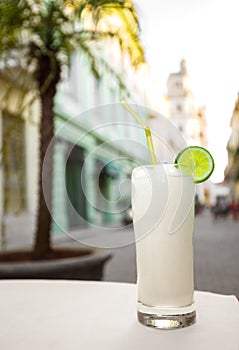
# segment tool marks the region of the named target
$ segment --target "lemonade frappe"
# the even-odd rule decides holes
[[[177,313],[181,314],[194,311],[193,300],[194,290],[193,267],[193,248],[192,239],[194,220],[194,199],[195,185],[192,177],[170,164],[161,164],[135,168],[132,174],[132,202],[134,229],[136,242],[137,276],[138,294],[138,310],[142,311],[145,307],[148,313],[151,307],[154,313],[156,308],[163,310],[163,316],[175,313],[175,308],[178,308]]]

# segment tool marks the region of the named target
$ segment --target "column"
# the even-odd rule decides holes
[[[86,206],[87,220],[89,224],[93,224],[96,225],[99,223],[100,217],[100,212],[98,212],[97,207],[97,187],[96,189],[98,179],[96,177],[96,168],[95,170],[96,163],[95,158],[91,155],[89,150],[85,150],[84,154],[84,158],[85,160],[83,169],[84,175],[84,188],[86,200]]]
[[[55,145],[54,162],[53,182],[52,203],[52,211],[53,215],[52,228],[52,232],[55,234],[64,234],[69,229],[68,214],[67,210],[65,174],[66,158],[67,144],[63,141],[57,141]]]

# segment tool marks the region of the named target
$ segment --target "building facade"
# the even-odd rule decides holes
[[[182,60],[180,64],[180,71],[175,73],[170,74],[168,79],[167,86],[168,90],[167,95],[169,103],[169,118],[175,125],[185,138],[186,142],[190,145],[198,145],[206,147],[207,145],[207,138],[206,127],[207,125],[205,115],[205,108],[201,107],[196,107],[194,99],[190,77],[187,71],[186,62],[185,60]]]
[[[131,169],[137,164],[147,163],[148,155],[144,133],[124,109],[120,102],[126,93],[129,101],[137,105],[138,101],[145,105],[145,97],[144,85],[137,84],[137,79],[141,79],[141,71],[135,72],[130,65],[121,67],[124,71],[118,72],[124,79],[126,89],[120,89],[115,78],[111,73],[106,71],[100,81],[96,80],[91,73],[87,61],[84,62],[79,52],[73,57],[72,66],[67,78],[60,84],[56,100],[56,139],[55,168],[53,198],[53,209],[54,231],[59,232],[90,225],[95,226],[119,226],[123,224],[125,213],[130,204],[131,193],[130,184]],[[141,117],[146,119],[146,113],[141,113]],[[82,60],[85,64],[79,64]]]
[[[167,82],[167,93],[162,101],[162,108],[159,109],[159,113],[152,113],[149,117],[149,122],[154,133],[154,143],[158,159],[173,162],[178,153],[185,147],[192,145],[207,147],[207,125],[205,112],[205,108],[196,106],[194,99],[190,77],[188,73],[185,60],[182,60],[180,64],[180,69],[178,72],[170,74]],[[196,186],[200,202],[210,206],[211,202],[211,185],[209,180],[208,182]]]
[[[22,71],[15,67],[10,72],[0,71],[0,159],[0,211],[1,237],[3,242],[8,232],[9,235],[30,233],[34,225],[34,220],[37,207],[37,193],[38,159],[38,151],[39,139],[38,135],[39,117],[39,105],[36,97],[36,93],[31,78]]]
[[[105,71],[99,82],[91,73],[89,63],[80,53],[76,53],[72,58],[71,68],[65,72],[62,81],[59,85],[55,102],[55,144],[53,190],[53,205],[52,212],[53,222],[52,231],[57,234],[84,227],[93,226],[119,226],[123,223],[126,210],[130,205],[130,176],[132,168],[136,165],[148,162],[148,154],[143,130],[139,128],[120,104],[121,99],[125,96],[130,103],[145,105],[145,97],[144,84],[138,84],[144,77],[141,71],[136,72],[127,62],[120,67],[114,62],[117,73],[122,75],[125,88],[120,87],[115,75],[110,71]],[[1,221],[7,228],[8,235],[15,234],[14,229],[18,231],[21,224],[25,231],[33,232],[37,205],[38,149],[39,107],[34,86],[30,90],[26,88],[30,82],[19,77],[17,86],[13,72],[8,75],[3,70],[1,74],[0,89],[1,100],[0,111],[1,150],[4,154],[6,165],[0,167],[0,176],[1,192],[0,203]],[[146,119],[146,114],[142,113],[141,117]]]
[[[227,166],[225,170],[225,180],[229,183],[231,190],[231,196],[233,200],[239,201],[239,93],[238,95],[232,115],[230,123],[231,129],[231,134],[227,144],[228,158],[228,162]]]
[[[197,107],[194,100],[190,75],[189,75],[187,70],[186,61],[182,60],[180,64],[180,68],[179,72],[170,74],[167,84],[168,91],[167,95],[169,102],[169,118],[180,132],[188,146],[196,145],[208,148],[207,147],[207,125],[204,107]],[[210,180],[197,186],[197,192],[199,201],[209,207],[212,205],[212,186],[211,186]]]

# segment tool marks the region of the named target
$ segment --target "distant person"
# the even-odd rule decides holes
[[[230,208],[230,209],[232,216],[233,220],[237,220],[238,218],[238,203],[235,203],[237,202],[233,200],[231,203]]]
[[[195,215],[200,214],[202,207],[199,200],[197,193],[195,196]]]
[[[228,202],[225,198],[217,198],[217,200],[216,205],[212,208],[212,212],[214,216],[215,219],[219,218],[223,218],[225,219],[227,217],[231,210],[230,206]]]

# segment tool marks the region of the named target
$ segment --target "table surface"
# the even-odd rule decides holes
[[[42,281],[38,280],[18,281],[10,280],[0,282],[0,350],[26,350],[30,349],[39,350],[55,349],[59,350],[86,349],[109,350],[144,349],[167,349],[214,350],[218,349],[239,350],[239,303],[234,296],[227,296],[203,292],[195,292],[195,299],[197,311],[197,323],[187,328],[175,330],[157,330],[146,327],[138,323],[136,315],[136,286],[132,284],[101,282],[71,281]]]

